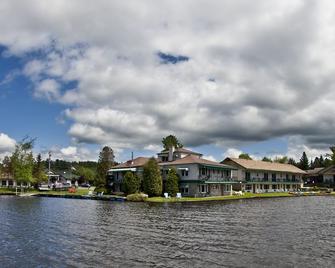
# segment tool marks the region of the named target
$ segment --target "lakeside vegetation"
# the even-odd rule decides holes
[[[257,194],[249,193],[245,193],[241,196],[237,195],[225,196],[221,196],[199,197],[185,197],[179,198],[173,197],[169,198],[159,197],[150,197],[144,200],[147,202],[152,203],[166,203],[189,202],[197,202],[220,201],[239,200],[246,199],[269,198],[292,197],[302,196],[325,195],[330,195],[335,196],[335,192],[328,194],[323,193],[319,192],[312,195],[307,193],[307,194],[296,195],[289,193],[265,193]]]

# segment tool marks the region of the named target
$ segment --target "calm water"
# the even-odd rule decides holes
[[[141,203],[125,203],[62,199],[0,197],[0,267],[153,267],[262,267],[266,266],[281,267],[335,267],[335,197],[307,197],[264,200],[245,200],[226,203],[176,204],[162,204],[152,205]]]

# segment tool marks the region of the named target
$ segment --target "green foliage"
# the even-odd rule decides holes
[[[253,159],[249,156],[250,155],[246,153],[242,153],[239,155],[239,159],[242,159],[251,160]]]
[[[95,173],[92,169],[80,166],[78,166],[74,172],[73,170],[73,174],[78,175],[81,179],[90,183],[94,183],[97,187],[99,184],[96,183],[95,178],[96,174]]]
[[[335,146],[331,146],[333,147],[330,147],[331,152],[332,152],[330,156],[331,162],[332,160],[332,165],[335,165]]]
[[[99,182],[100,183],[106,184],[107,171],[114,165],[114,154],[112,148],[105,146],[100,153],[97,167],[97,179]]]
[[[25,138],[15,146],[15,150],[10,158],[11,171],[15,180],[16,180],[18,184],[25,183],[33,182],[33,174],[34,160],[33,156],[32,151],[34,140],[35,139],[31,139]]]
[[[138,192],[140,187],[141,181],[139,177],[135,174],[133,174],[133,173],[129,171],[125,174],[124,179],[124,190],[126,194],[132,194]]]
[[[288,164],[292,165],[297,166],[297,165],[296,161],[292,158],[289,158],[288,160]]]
[[[144,167],[143,176],[143,186],[144,192],[148,194],[150,196],[160,196],[162,193],[162,180],[159,167],[155,159],[151,158]]]
[[[44,170],[44,166],[42,162],[41,156],[39,153],[38,155],[35,162],[34,161],[33,174],[33,178],[34,178],[36,183],[38,184],[43,182],[46,181],[47,181],[47,176]]]
[[[178,182],[179,178],[177,173],[175,169],[173,168],[171,168],[168,173],[167,175],[166,184],[166,192],[169,193],[170,196],[176,196],[176,195],[179,191],[179,186]]]
[[[299,168],[301,168],[303,170],[308,170],[309,168],[309,161],[305,152],[303,152],[301,159],[300,157]]]
[[[274,162],[278,163],[287,164],[288,162],[288,157],[286,156],[282,156],[284,157],[276,157],[274,161]]]
[[[147,195],[146,195],[142,193],[137,193],[133,194],[127,195],[127,201],[136,202],[141,202],[146,201],[147,197],[148,199]]]
[[[268,162],[272,162],[271,158],[269,158],[265,156],[266,157],[263,157],[262,161]]]
[[[174,146],[176,148],[182,148],[183,146],[184,145],[180,143],[176,136],[172,135],[169,135],[162,139],[162,143],[164,148],[164,150],[168,150],[171,146]]]

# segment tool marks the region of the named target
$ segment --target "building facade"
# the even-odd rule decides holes
[[[220,163],[223,163],[237,168],[233,172],[233,180],[240,183],[234,184],[240,188],[237,190],[242,190],[246,192],[258,193],[273,192],[277,192],[296,191],[303,186],[303,176],[306,172],[292,165],[262,161],[233,158],[228,157]]]
[[[304,180],[305,184],[310,185],[314,185],[327,186],[334,187],[335,185],[335,167],[333,164],[332,166],[324,168],[316,168],[311,170],[307,170],[306,174],[304,176]]]
[[[179,179],[179,189],[183,197],[184,196],[209,196],[232,195],[232,185],[235,183],[232,178],[232,171],[234,168],[230,166],[216,162],[208,160],[202,158],[202,154],[182,148],[176,148],[171,147],[169,150],[165,150],[157,154],[157,161],[160,168],[163,182],[163,191],[164,191],[166,179],[169,169],[173,168],[176,169]],[[136,174],[141,177],[143,174],[143,168],[150,158],[143,157],[139,157],[116,166],[108,171],[109,183],[114,191],[122,191],[122,186],[124,174],[128,171],[134,172]]]

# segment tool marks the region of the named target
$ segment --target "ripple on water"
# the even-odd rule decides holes
[[[65,199],[32,198],[0,197],[0,235],[1,249],[0,262],[8,267],[18,266],[23,267],[152,267],[257,267],[261,266],[290,267],[334,267],[335,240],[334,234],[335,199],[331,197],[290,198],[284,199],[249,200],[226,202],[170,204],[123,203]]]

